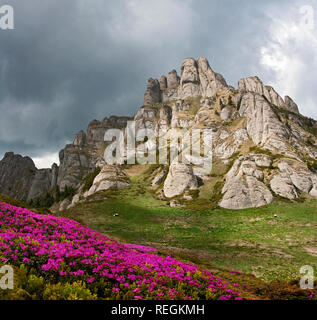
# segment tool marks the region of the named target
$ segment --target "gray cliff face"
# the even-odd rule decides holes
[[[201,57],[197,59],[185,58],[181,65],[181,74],[179,78],[175,70],[166,77],[161,77],[160,85],[155,86],[155,99],[141,108],[135,117],[137,129],[145,128],[152,129],[156,132],[166,132],[169,128],[178,129],[205,128],[213,129],[213,156],[225,164],[233,162],[232,166],[223,177],[222,201],[218,204],[224,208],[235,209],[241,209],[266,205],[274,201],[275,196],[291,199],[297,199],[302,193],[316,198],[317,183],[316,172],[309,168],[307,160],[314,162],[317,158],[317,122],[300,115],[298,105],[287,95],[284,99],[270,86],[264,85],[262,81],[257,77],[244,78],[239,81],[237,89],[228,86],[224,78],[212,70],[206,58]],[[199,188],[194,182],[197,175],[204,180],[210,179],[209,174],[200,176],[194,163],[192,172],[188,167],[179,169],[173,164],[170,168],[162,190],[157,190],[168,198],[186,195],[186,189]],[[160,87],[162,99],[158,100],[157,91]],[[236,154],[240,155],[238,159],[233,158]],[[197,110],[193,116],[193,106]],[[250,150],[258,150],[257,155]],[[265,153],[272,154],[269,158]],[[151,88],[146,92],[150,94]]]
[[[36,168],[32,159],[28,157],[23,157],[10,152],[5,154],[4,158],[0,162],[0,193],[25,201],[28,201],[39,196],[44,193],[52,189],[56,184],[56,178],[58,169],[56,164],[53,165],[52,169],[43,169],[39,170]]]
[[[41,170],[37,170],[37,171],[32,182],[31,187],[28,194],[27,201],[40,197],[43,193],[43,192],[51,190],[52,186],[52,184],[54,188],[52,171],[51,169],[39,169]]]
[[[266,85],[257,77],[244,78],[239,81],[237,89],[228,85],[222,75],[212,70],[206,57],[187,58],[182,62],[179,76],[175,69],[159,79],[149,79],[144,97],[144,104],[134,117],[137,132],[141,129],[150,129],[165,136],[169,129],[174,129],[176,134],[187,128],[184,138],[189,135],[191,128],[210,129],[212,134],[208,141],[212,148],[212,154],[202,160],[191,155],[191,164],[178,164],[170,158],[170,165],[158,168],[151,177],[151,188],[160,198],[173,201],[179,197],[188,201],[192,200],[192,194],[199,195],[204,182],[213,179],[220,187],[215,192],[219,193],[219,206],[230,209],[241,209],[266,205],[278,198],[296,199],[302,196],[317,198],[317,121],[302,116],[296,103],[288,95],[284,99],[270,86]],[[54,210],[64,210],[104,190],[128,187],[131,182],[120,166],[108,166],[102,156],[107,145],[103,137],[108,128],[117,128],[126,133],[126,123],[132,118],[112,116],[101,121],[95,120],[90,122],[86,132],[82,131],[76,134],[72,144],[66,145],[60,153],[60,166],[53,165],[51,169],[36,170],[33,160],[8,153],[0,163],[0,192],[22,199],[28,200],[40,195],[42,191],[48,190],[58,185],[62,191],[66,186],[75,188],[77,192],[73,199],[59,204]],[[98,166],[101,170],[89,191],[83,192],[83,178]],[[200,162],[212,158],[214,171],[204,173],[199,166]],[[188,144],[182,144],[177,147],[180,155],[188,156]],[[154,146],[148,141],[137,145],[136,154],[145,146],[149,151]],[[121,156],[125,160],[126,155]]]
[[[73,144],[66,145],[64,149],[60,151],[59,157],[60,161],[60,165],[58,175],[57,184],[63,192],[66,186],[76,188],[87,174],[90,171],[98,165],[105,164],[103,158],[104,151],[107,144],[104,140],[104,136],[107,129],[114,128],[122,129],[126,127],[127,121],[132,120],[130,117],[120,117],[113,116],[106,118],[102,121],[94,120],[89,123],[87,130],[87,134],[83,131],[81,131],[75,135]]]
[[[75,135],[73,143],[65,146],[59,153],[60,166],[53,164],[51,169],[37,169],[34,164],[31,158],[13,154],[12,152],[7,153],[4,158],[0,161],[0,193],[25,201],[37,198],[58,186],[62,192],[66,186],[76,188],[89,171],[96,167],[98,161],[103,161],[103,154],[106,144],[104,141],[104,135],[107,129],[112,128],[124,128],[131,117],[118,117],[112,116],[101,121],[94,120],[88,125],[87,132],[81,131]]]
[[[37,170],[31,158],[27,157],[18,156],[11,152],[7,152],[0,163],[0,192],[6,195],[17,198],[22,200],[26,200],[28,196],[28,189],[32,182],[36,174]]]

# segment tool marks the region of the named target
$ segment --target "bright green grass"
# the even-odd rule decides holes
[[[81,204],[61,214],[86,224],[91,228],[111,236],[127,242],[147,245],[151,245],[165,252],[174,254],[194,262],[224,270],[238,270],[245,273],[252,273],[263,280],[284,279],[294,279],[300,276],[299,272],[300,266],[308,264],[317,267],[317,201],[311,200],[303,203],[279,202],[263,207],[244,210],[228,210],[224,209],[206,210],[190,210],[182,208],[170,208],[165,203],[154,198],[152,192],[148,189],[146,179],[141,176],[133,178],[133,184],[130,188],[122,190],[118,193],[108,192],[109,199],[104,201]],[[119,217],[113,217],[113,213],[119,213]],[[278,214],[278,219],[274,218],[274,214]]]

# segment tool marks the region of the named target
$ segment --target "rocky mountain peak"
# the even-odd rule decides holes
[[[144,103],[134,117],[136,130],[149,129],[164,135],[171,129],[181,132],[185,128],[188,136],[193,128],[208,129],[212,130],[212,139],[208,140],[212,147],[212,171],[208,173],[200,171],[197,159],[189,164],[178,163],[170,159],[170,166],[161,166],[152,174],[150,184],[156,194],[165,200],[174,199],[190,201],[192,194],[200,195],[201,189],[211,197],[217,193],[220,206],[231,209],[241,209],[269,204],[278,197],[294,200],[301,197],[317,197],[317,122],[300,114],[297,104],[288,96],[283,99],[272,86],[265,85],[256,75],[239,80],[237,89],[228,85],[222,75],[214,71],[205,57],[187,58],[181,63],[180,77],[175,69],[157,79],[149,78],[144,98]],[[122,167],[106,165],[103,155],[107,144],[104,140],[105,131],[110,128],[118,128],[125,134],[127,122],[133,118],[112,116],[101,120],[93,120],[89,124],[86,132],[82,130],[75,135],[73,142],[60,151],[60,166],[53,165],[51,169],[36,169],[31,159],[8,153],[0,163],[0,192],[22,199],[31,199],[58,185],[62,191],[67,187],[73,187],[77,193],[71,201],[60,204],[59,208],[65,209],[99,192],[112,188],[124,188],[131,184]],[[101,169],[87,193],[83,191],[84,178],[99,168]],[[136,153],[144,147],[150,150],[152,146],[148,141],[137,145]],[[188,147],[185,143],[179,147],[180,158],[187,151]],[[208,190],[209,181],[218,188]],[[122,155],[123,160],[128,160]]]
[[[239,81],[238,86],[239,91],[243,93],[250,92],[258,94],[263,96],[272,104],[280,108],[286,109],[290,111],[295,113],[299,113],[298,107],[294,101],[288,96],[285,97],[285,101],[281,98],[279,94],[275,91],[273,87],[264,85],[262,81],[256,76],[244,78]]]
[[[179,99],[185,99],[189,97],[211,97],[219,90],[227,88],[228,86],[223,76],[213,71],[210,66],[208,60],[204,57],[200,57],[196,60],[190,57],[184,59],[181,65],[181,76],[179,77],[175,69],[169,72],[167,76],[161,76],[160,80],[151,78],[149,79],[146,91],[144,97],[144,105],[149,105],[159,103],[163,103]]]

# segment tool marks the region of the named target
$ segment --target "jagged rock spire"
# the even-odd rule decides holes
[[[256,76],[252,77],[244,78],[239,81],[238,86],[239,91],[243,93],[250,92],[262,95],[272,104],[280,108],[283,108],[295,113],[299,113],[298,107],[294,101],[290,97],[286,96],[284,101],[272,86],[265,86],[261,80]]]
[[[149,78],[147,88],[144,98],[144,105],[148,105],[180,99],[184,99],[190,97],[196,97],[200,96],[205,97],[211,97],[219,90],[229,88],[223,76],[213,71],[210,66],[208,60],[204,57],[200,57],[196,60],[190,57],[184,59],[181,65],[181,76],[179,77],[176,70],[172,70],[166,77],[162,76],[160,80]]]

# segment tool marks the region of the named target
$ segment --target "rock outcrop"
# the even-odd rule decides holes
[[[289,199],[294,199],[299,197],[299,192],[310,194],[312,197],[317,198],[316,189],[317,191],[317,174],[310,171],[307,168],[303,163],[298,161],[289,159],[279,161],[278,166],[279,171],[272,177],[270,182],[271,188],[273,192],[282,197]]]
[[[283,108],[295,113],[300,113],[297,106],[292,99],[288,96],[285,97],[285,101],[281,98],[279,94],[275,91],[273,87],[269,86],[265,86],[259,78],[255,76],[255,77],[244,78],[239,81],[238,87],[240,92],[243,93],[250,92],[255,93],[266,98],[269,103],[280,108]]]
[[[200,185],[215,178],[216,185],[224,185],[218,190],[209,190],[218,193],[216,199],[221,198],[219,205],[229,209],[240,209],[263,206],[280,197],[287,198],[292,200],[301,197],[317,197],[317,122],[300,114],[297,104],[288,96],[283,99],[273,87],[266,85],[257,77],[244,78],[239,81],[237,89],[229,86],[223,76],[212,69],[205,57],[187,58],[182,61],[179,76],[175,69],[158,79],[149,78],[144,98],[144,104],[134,116],[136,135],[143,129],[151,130],[157,136],[168,137],[168,148],[177,151],[175,157],[171,157],[163,164],[170,167],[162,167],[153,173],[148,180],[150,189],[161,199],[180,197],[187,201],[193,200],[193,195],[200,197]],[[120,167],[107,165],[103,152],[110,142],[104,141],[105,131],[110,128],[118,128],[124,133],[128,132],[127,123],[132,118],[112,116],[101,121],[93,120],[89,124],[86,132],[81,131],[76,134],[72,143],[67,145],[60,153],[60,166],[55,165],[50,169],[37,170],[31,159],[9,154],[0,162],[0,192],[22,199],[29,200],[58,185],[62,192],[66,187],[73,187],[77,193],[72,199],[58,205],[57,210],[71,207],[97,193],[112,188],[125,188],[131,183]],[[209,130],[207,145],[213,149],[206,155],[191,153],[189,144],[191,133],[194,129]],[[127,161],[132,151],[138,156],[156,149],[155,140],[149,139],[136,142],[135,150],[125,150],[120,156],[121,162]],[[102,169],[87,192],[83,192],[83,179],[97,167]],[[205,162],[218,164],[216,168],[201,168]],[[191,139],[191,143],[203,141],[200,136]],[[176,163],[179,158],[184,158],[187,163]],[[171,141],[173,137],[179,137],[180,143]],[[179,205],[180,198],[170,203]],[[122,134],[120,142],[125,143],[126,139]],[[169,129],[173,129],[171,138]],[[192,194],[189,190],[198,190]]]
[[[211,68],[208,61],[205,57],[199,57],[197,61],[201,87],[201,95],[204,97],[213,97],[216,92],[220,90],[226,89],[228,86],[225,80],[221,74],[217,73],[214,72]]]
[[[153,104],[158,103],[161,101],[161,97],[160,84],[158,80],[150,78],[148,81],[147,89],[145,94],[144,97],[144,105],[149,105]]]
[[[164,170],[159,169],[158,171],[154,172],[154,177],[151,184],[152,184],[152,187],[156,187],[160,185],[163,182],[167,172],[163,169]]]
[[[56,177],[58,173],[57,165],[53,164],[52,169],[37,169],[32,159],[28,157],[22,157],[21,155],[17,155],[12,152],[8,152],[0,162],[0,193],[25,201],[29,201],[52,189],[56,186]]]
[[[268,167],[272,164],[272,159],[267,156],[259,154],[251,154],[249,155],[243,156],[236,160],[226,177],[226,182],[222,190],[224,196],[220,203],[220,206],[228,209],[242,209],[262,206],[271,203],[274,199],[272,194],[264,183],[264,174],[261,168]]]
[[[287,127],[281,122],[271,106],[265,98],[264,96],[252,93],[248,93],[243,96],[239,112],[241,117],[245,117],[249,119],[247,126],[247,131],[254,144],[263,146],[266,149],[283,151],[285,152],[290,149],[287,143],[290,137],[290,133]]]
[[[84,194],[84,197],[88,197],[96,193],[101,191],[105,191],[111,188],[121,189],[124,188],[128,187],[131,183],[130,179],[126,176],[126,174],[117,166],[107,165],[102,168],[101,172],[97,175],[93,182],[93,184],[89,190]]]
[[[196,60],[193,58],[187,58],[183,60],[181,67],[181,76],[179,77],[176,70],[172,70],[167,76],[161,76],[160,80],[149,78],[147,88],[144,97],[144,105],[148,105],[160,103],[164,103],[179,99],[183,99],[202,96],[203,97],[211,97],[218,91],[228,88],[228,85],[222,75],[213,71],[210,66],[208,60],[204,57],[200,57]]]
[[[198,182],[196,176],[194,175],[192,167],[188,165],[180,163],[175,163],[170,166],[169,172],[166,179],[164,183],[164,195],[168,198],[172,198],[179,195],[183,194],[187,190],[194,190],[198,188]]]
[[[106,118],[102,121],[94,120],[89,123],[87,130],[87,134],[83,131],[81,131],[75,135],[73,144],[66,145],[64,149],[60,151],[59,156],[60,164],[57,182],[57,184],[62,191],[67,187],[77,188],[87,173],[96,167],[106,165],[103,156],[104,151],[108,143],[104,141],[104,138],[106,130],[112,128],[124,129],[126,126],[128,121],[133,119],[129,117],[120,117],[110,116],[112,117]]]

